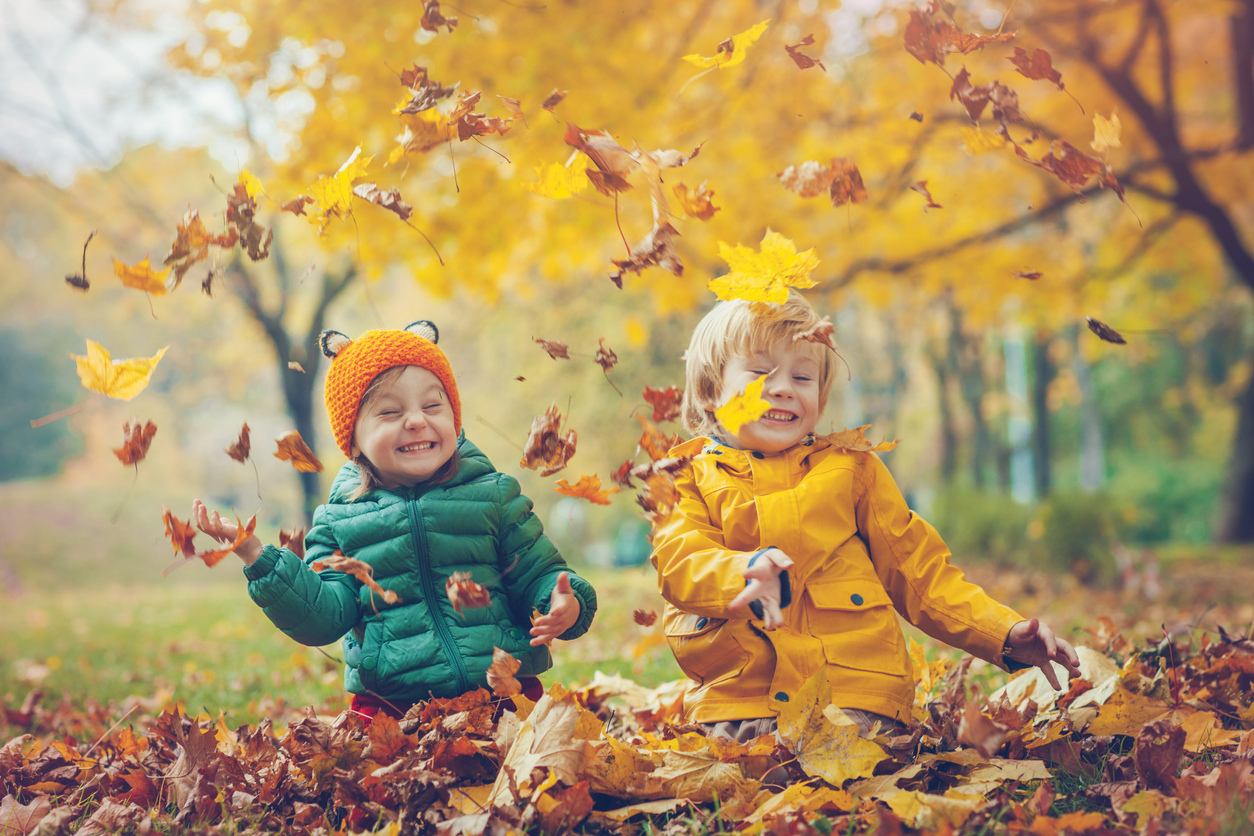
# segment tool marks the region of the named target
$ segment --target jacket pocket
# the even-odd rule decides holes
[[[372,692],[377,692],[379,683],[380,667],[383,663],[381,656],[382,649],[381,632],[384,628],[382,622],[378,620],[365,621],[360,644],[359,660],[357,667],[359,676],[363,685]]]
[[[748,654],[732,634],[726,619],[711,618],[672,610],[665,615],[665,635],[679,666],[689,678],[703,683],[742,669],[748,660]]]
[[[809,621],[811,633],[822,640],[825,655],[829,663],[853,669],[905,676],[909,671],[902,633],[890,598],[876,577],[813,582],[807,584],[807,594],[811,608]]]

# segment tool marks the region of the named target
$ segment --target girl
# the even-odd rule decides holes
[[[244,561],[250,596],[282,631],[301,644],[321,646],[343,637],[346,689],[353,694],[352,710],[371,718],[381,709],[400,718],[416,700],[453,697],[484,685],[496,646],[519,658],[523,694],[536,701],[544,691],[535,676],[553,664],[546,645],[553,639],[573,640],[587,631],[597,607],[594,589],[568,569],[514,478],[498,472],[462,432],[460,399],[449,362],[437,345],[438,329],[425,319],[400,330],[371,330],[355,340],[335,331],[322,332],[321,347],[331,361],[324,390],[328,415],[338,446],[350,459],[335,478],[328,502],[315,511],[303,561],[288,549],[280,549],[249,536],[234,550]],[[332,570],[314,572],[309,564],[338,552],[371,565],[376,582],[400,597],[389,605],[353,576]],[[446,594],[446,584],[453,572],[467,572],[491,593],[489,605],[456,612]],[[192,510],[198,528],[220,541],[233,542],[238,528],[196,500]]]

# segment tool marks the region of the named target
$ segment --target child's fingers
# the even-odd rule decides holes
[[[1063,690],[1060,684],[1052,664],[1051,660],[1047,660],[1038,666],[1043,673],[1048,681],[1055,691],[1059,691]]]

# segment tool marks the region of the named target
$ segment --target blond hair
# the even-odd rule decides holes
[[[348,493],[346,502],[354,502],[373,490],[382,486],[382,480],[377,470],[363,453],[351,458],[358,468],[359,474],[358,484]],[[366,387],[359,402],[357,415],[364,414],[370,405],[392,385],[408,367],[403,365],[390,368],[376,375]],[[459,455],[455,447],[451,458],[427,480],[428,484],[438,485],[448,481],[456,474],[459,466]],[[353,441],[350,434],[350,448]]]
[[[814,327],[821,320],[803,297],[791,289],[786,302],[776,305],[738,300],[718,302],[695,327],[686,355],[686,383],[681,410],[684,426],[694,436],[712,436],[717,426],[713,411],[706,408],[707,404],[717,403],[721,395],[724,371],[729,360],[769,350],[779,342]],[[834,356],[830,350],[813,342],[802,342],[814,350],[819,366],[819,402],[821,412],[829,396],[833,380]]]

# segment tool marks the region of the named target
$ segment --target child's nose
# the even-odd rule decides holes
[[[419,428],[426,425],[425,414],[420,411],[418,412],[410,412],[406,414],[406,428]]]

